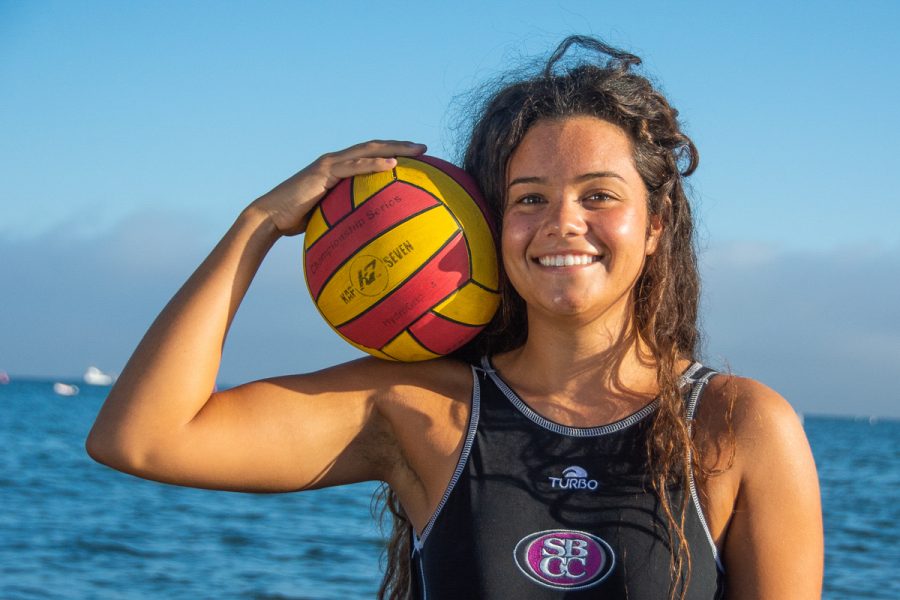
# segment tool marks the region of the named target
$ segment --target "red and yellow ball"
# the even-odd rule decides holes
[[[450,163],[427,155],[414,158],[400,157],[394,170],[343,180],[324,197],[309,219],[304,242],[304,267],[308,289],[321,315],[341,337],[365,352],[384,359],[407,361],[426,360],[449,354],[475,337],[492,318],[499,304],[497,250],[482,197],[470,176]]]

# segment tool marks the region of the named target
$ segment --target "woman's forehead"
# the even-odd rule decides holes
[[[539,121],[529,129],[511,156],[507,169],[507,185],[513,181],[522,178],[551,179],[561,177],[577,177],[593,172],[597,173],[604,172],[615,173],[626,180],[640,179],[634,164],[631,141],[622,128],[605,120],[589,116],[575,116],[561,119],[548,119]]]

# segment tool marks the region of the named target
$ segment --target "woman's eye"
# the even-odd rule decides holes
[[[536,195],[527,195],[518,199],[517,202],[519,204],[529,205],[541,203],[544,201],[540,196]]]
[[[598,192],[590,195],[586,197],[586,200],[591,202],[600,203],[610,201],[614,199],[610,194],[603,192]]]

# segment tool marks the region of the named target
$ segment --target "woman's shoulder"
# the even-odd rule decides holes
[[[462,361],[447,357],[418,362],[404,362],[384,360],[372,357],[366,357],[329,367],[313,373],[290,376],[284,379],[295,381],[297,385],[319,384],[324,387],[354,389],[383,400],[417,398],[436,396],[457,399],[467,398],[471,393],[473,382],[471,366]]]
[[[766,597],[782,597],[798,590],[796,577],[800,577],[811,590],[821,577],[822,535],[821,511],[815,462],[801,420],[789,402],[775,390],[753,379],[731,375],[721,375],[712,379],[703,400],[707,404],[701,418],[713,437],[701,437],[701,441],[716,441],[715,445],[701,445],[704,461],[709,469],[705,489],[712,531],[717,540],[724,539],[723,555],[730,585],[736,589],[751,589]],[[814,597],[811,593],[801,592],[802,597]]]
[[[718,374],[710,380],[704,393],[702,402],[707,408],[707,413],[712,412],[722,417],[729,416],[735,433],[751,433],[761,428],[765,428],[785,423],[799,423],[799,417],[787,399],[770,387],[754,379],[730,374]]]
[[[391,396],[400,399],[436,396],[457,400],[469,400],[473,385],[472,366],[453,358],[444,357],[436,359],[418,362],[402,362],[382,361],[378,359],[364,359],[372,370],[378,370],[390,389]]]
[[[704,393],[697,416],[699,429],[703,430],[710,439],[721,441],[730,439],[734,446],[734,464],[744,470],[763,463],[760,459],[767,456],[775,460],[799,447],[807,447],[807,442],[800,418],[788,400],[772,388],[756,380],[731,374],[719,374],[710,380]]]

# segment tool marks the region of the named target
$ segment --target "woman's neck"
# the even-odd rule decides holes
[[[641,341],[629,315],[587,324],[573,319],[558,318],[548,319],[529,315],[528,339],[522,347],[494,358],[495,364],[507,380],[523,395],[550,400],[574,402],[594,401],[598,398],[618,399],[628,403],[641,402],[657,393],[657,366],[646,344]]]

